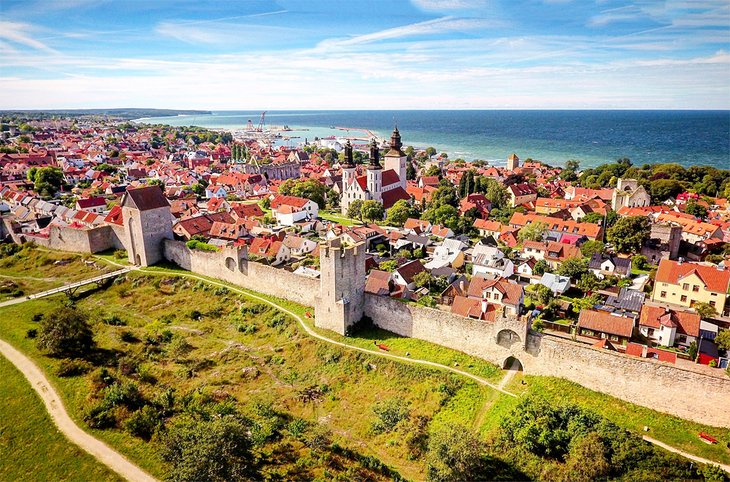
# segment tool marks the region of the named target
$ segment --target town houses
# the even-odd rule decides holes
[[[338,238],[348,245],[364,245],[365,292],[423,306],[488,325],[506,316],[524,319],[535,333],[568,338],[601,350],[612,350],[628,356],[652,357],[663,363],[690,364],[695,360],[718,367],[728,363],[727,355],[710,349],[716,337],[730,326],[730,247],[729,175],[717,174],[718,185],[689,192],[690,180],[665,193],[651,176],[652,165],[630,170],[637,177],[606,176],[606,186],[598,183],[593,168],[575,172],[511,154],[501,163],[430,157],[423,148],[405,147],[398,128],[393,129],[389,139],[371,139],[366,144],[347,139],[327,147],[322,145],[279,146],[223,133],[83,118],[52,122],[32,121],[29,133],[7,138],[0,159],[0,236],[18,242],[46,243],[65,230],[99,233],[124,227],[122,200],[126,193],[155,186],[169,203],[172,235],[193,250],[245,249],[248,259],[308,277],[319,277],[320,243]],[[613,173],[629,167],[616,163]]]

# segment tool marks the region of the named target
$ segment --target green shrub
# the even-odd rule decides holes
[[[256,325],[252,324],[239,324],[237,327],[237,331],[246,334],[252,334],[256,333],[257,329]]]
[[[108,325],[111,326],[125,326],[127,325],[126,321],[122,320],[119,316],[115,315],[110,315],[108,316],[103,318],[103,322]]]
[[[81,360],[64,359],[60,364],[56,371],[56,375],[60,377],[70,377],[82,375],[88,373],[93,367],[91,363]]]
[[[141,409],[136,411],[125,421],[124,426],[125,430],[131,434],[145,440],[149,441],[161,425],[161,420],[159,412],[149,405],[145,405]]]
[[[37,336],[37,329],[33,328],[32,329],[28,329],[26,332],[26,338],[33,339],[35,339]]]
[[[116,382],[103,389],[103,402],[107,407],[124,406],[130,409],[135,409],[141,407],[144,401],[142,396],[136,384],[131,382]]]
[[[109,406],[103,402],[101,402],[88,408],[83,415],[83,420],[90,428],[99,429],[104,429],[114,427],[116,424],[116,418]]]
[[[372,424],[371,428],[374,433],[390,432],[396,429],[399,422],[408,418],[410,414],[410,409],[407,402],[400,398],[396,397],[381,401],[375,403],[372,409],[377,418]]]
[[[302,441],[309,424],[305,420],[297,418],[288,424],[287,429],[294,438]]]
[[[122,249],[118,249],[113,252],[113,254],[114,258],[119,259],[124,259],[128,257],[128,254],[126,250]]]
[[[198,250],[202,251],[215,252],[219,250],[216,247],[207,243],[192,239],[186,242],[187,247],[192,250]]]

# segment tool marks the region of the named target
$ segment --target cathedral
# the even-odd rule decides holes
[[[392,134],[388,151],[384,154],[384,167],[380,163],[380,151],[374,138],[370,146],[370,157],[365,169],[365,175],[359,175],[353,160],[353,148],[348,140],[345,149],[345,159],[342,165],[342,192],[340,201],[342,212],[346,216],[350,204],[356,200],[374,200],[383,204],[384,208],[388,209],[399,200],[409,200],[410,196],[406,193],[406,170],[407,156],[402,150],[402,144],[400,135],[396,126]]]

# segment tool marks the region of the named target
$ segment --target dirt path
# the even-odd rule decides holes
[[[678,454],[682,456],[691,460],[705,464],[717,465],[725,471],[730,474],[730,465],[726,464],[722,464],[700,457],[691,454],[681,450],[668,445],[662,442],[652,438],[646,435],[643,435],[643,439],[668,451],[674,453]]]
[[[148,482],[157,480],[129,461],[121,454],[111,448],[103,442],[95,438],[77,426],[68,414],[59,396],[41,370],[31,360],[4,341],[0,340],[0,353],[8,359],[26,378],[42,400],[53,421],[60,431],[71,441],[124,478],[130,481]]]
[[[512,363],[506,374],[500,382],[498,386],[502,390],[511,380],[518,372],[520,367],[520,362],[515,359]]]

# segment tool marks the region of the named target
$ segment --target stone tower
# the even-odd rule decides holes
[[[379,162],[379,148],[375,139],[373,139],[370,148],[370,159],[367,168],[367,189],[370,194],[370,199],[380,202],[382,202],[382,167]]]
[[[341,238],[335,238],[320,245],[320,292],[315,301],[315,325],[345,335],[351,327],[363,317],[364,293],[366,277],[365,264],[365,245],[360,243],[350,246],[344,244]]]
[[[356,181],[357,172],[353,157],[353,147],[348,139],[344,149],[344,161],[342,165],[342,192],[340,204],[343,215],[347,216],[347,211],[351,203],[355,200],[354,194],[354,184]]]
[[[156,263],[163,259],[163,240],[168,239],[173,239],[172,222],[173,218],[170,205],[159,186],[149,186],[141,188],[128,190],[124,195],[121,202],[123,222],[126,238],[124,244],[127,249],[130,263],[140,266],[148,266]]]
[[[519,157],[514,153],[508,156],[506,169],[509,171],[514,171],[518,166],[519,168]]]
[[[390,144],[388,152],[384,155],[384,169],[387,170],[391,169],[398,174],[400,181],[400,185],[404,190],[406,187],[406,183],[407,155],[402,150],[402,143],[400,135],[396,125],[391,136]]]

